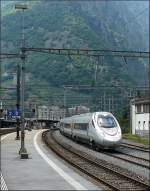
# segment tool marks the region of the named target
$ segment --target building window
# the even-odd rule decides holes
[[[144,104],[143,107],[143,112],[146,113],[150,113],[150,104]]]
[[[143,121],[143,131],[145,128],[145,121]]]
[[[140,131],[140,127],[141,125],[139,120],[138,124],[138,128]]]
[[[141,109],[141,105],[137,105],[136,108],[136,113],[141,113],[142,112]]]

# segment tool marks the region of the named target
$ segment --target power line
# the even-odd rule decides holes
[[[134,20],[131,20],[130,23],[131,25],[134,21],[135,23],[135,20],[138,20],[136,19],[142,16],[140,15],[143,15],[148,8],[149,11],[149,7],[146,7],[146,8],[136,15],[134,16]]]
[[[121,57],[136,57],[149,58],[150,54],[150,52],[134,51],[120,51],[108,50],[90,49],[63,49],[45,48],[32,48],[29,47],[25,48],[21,48],[26,52],[39,52],[49,54],[62,55],[67,56],[71,55],[78,56],[104,56]]]
[[[21,55],[17,53],[0,53],[0,59],[8,59],[17,58],[21,58]]]
[[[135,16],[136,19],[144,13],[146,13],[144,12],[148,9],[149,11],[149,7],[147,7]]]

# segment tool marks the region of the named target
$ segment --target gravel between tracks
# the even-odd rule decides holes
[[[132,164],[128,162],[123,161],[119,159],[115,159],[114,161],[114,157],[108,156],[107,155],[91,149],[77,143],[60,134],[60,132],[56,130],[55,135],[60,142],[64,142],[69,145],[77,149],[92,155],[93,156],[98,157],[96,158],[101,159],[111,163],[118,166],[119,167],[123,168],[127,173],[131,172],[133,176],[139,177],[142,180],[149,180],[149,170],[139,166]]]
[[[128,148],[127,148],[120,146],[120,147],[115,150],[117,150],[125,154],[127,153],[137,157],[141,156],[140,157],[145,159],[150,160],[150,158],[149,153],[144,152],[136,150],[135,150]]]

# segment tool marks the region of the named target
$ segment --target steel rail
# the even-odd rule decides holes
[[[114,155],[113,153],[109,153],[105,151],[101,150],[100,149],[100,153],[102,153],[115,158],[123,160],[127,162],[133,163],[133,164],[141,166],[145,168],[148,168],[149,170],[150,166],[150,165],[145,165],[141,163],[128,159],[124,158],[120,156],[116,156],[115,153],[121,154],[131,157],[131,158],[141,160],[146,162],[150,162],[150,160],[140,157],[135,156],[127,153],[125,153],[115,150],[115,151]],[[86,147],[91,148],[87,143],[86,146]],[[69,138],[71,137],[67,137],[71,140],[73,140]],[[84,146],[86,145],[84,144],[83,144]]]
[[[150,165],[145,165],[139,162],[134,161],[129,159],[124,158],[120,156],[116,156],[115,154],[118,154],[116,153],[121,154],[131,157],[130,158],[136,159],[147,162],[150,162],[150,160],[140,157],[135,156],[127,153],[125,153],[115,150],[115,151],[114,155],[113,153],[109,153],[105,151],[101,150],[100,149],[100,153],[102,153],[115,158],[123,160],[127,162],[133,163],[133,164],[141,166],[145,168],[148,168],[149,170],[150,166]],[[87,143],[86,146],[86,147],[91,148]],[[73,140],[69,138],[71,137],[67,137],[71,140]],[[84,146],[86,145],[84,144],[83,144]],[[141,147],[143,148],[142,145]]]
[[[118,170],[113,169],[106,165],[102,164],[102,161],[94,160],[90,159],[90,155],[83,153],[82,154],[76,151],[69,146],[63,145],[59,142],[53,137],[52,132],[50,132],[51,138],[50,137],[49,141],[54,141],[54,143],[49,144],[47,139],[46,132],[43,135],[44,138],[43,138],[49,147],[51,147],[51,149],[61,157],[67,161],[71,164],[79,169],[83,172],[87,174],[96,180],[103,183],[108,186],[114,190],[122,190],[123,188],[126,190],[132,189],[132,191],[134,187],[135,191],[137,188],[141,190],[149,190],[149,185],[139,180],[134,179],[134,178],[117,171]],[[74,157],[72,155],[72,158],[74,158],[79,157],[79,161],[83,160],[85,162],[82,164],[86,163],[86,162],[90,164],[88,166],[94,165],[96,169],[99,168],[103,169],[107,171],[107,173],[110,172],[116,175],[117,176],[117,181],[118,183],[119,179],[118,178],[121,177],[122,177],[122,183],[124,186],[124,182],[127,186],[130,182],[131,184],[131,185],[125,188],[124,187],[120,188],[119,188],[117,183],[115,184],[116,183],[112,184],[112,183],[109,179],[109,177],[108,176],[106,180],[104,177],[100,177],[97,175],[91,174],[89,171],[89,169],[84,169],[84,165],[80,166],[71,161],[63,155],[63,152],[60,152],[58,148],[58,146],[62,148],[66,151],[74,155]],[[136,185],[134,185],[136,184],[139,186],[135,188]],[[124,181],[128,181],[128,184]],[[106,172],[105,173],[106,175]],[[121,182],[120,183],[121,185]]]
[[[16,132],[16,128],[10,127],[12,128],[2,128],[1,126],[0,132],[0,136],[11,133]]]
[[[133,164],[141,166],[145,168],[148,168],[149,170],[150,166],[150,165],[145,165],[141,163],[128,159],[124,158],[120,156],[116,156],[115,154],[121,154],[131,157],[131,158],[141,160],[146,162],[150,162],[150,160],[140,157],[135,156],[127,153],[125,153],[115,150],[115,151],[114,155],[113,153],[109,153],[103,150],[99,150],[101,154],[102,153],[112,157],[123,160],[127,162],[133,163]],[[90,145],[86,144],[87,145],[80,143],[85,146],[87,146],[85,147],[92,148],[88,146]],[[68,138],[71,140],[73,139],[70,139],[70,137],[66,137]],[[97,149],[96,147],[95,149]]]
[[[119,146],[126,147],[132,149],[141,151],[145,152],[149,152],[150,154],[150,150],[149,149],[144,147],[131,144],[125,143],[123,143]]]
[[[107,186],[108,186],[114,190],[120,191],[119,190],[118,188],[113,186],[110,184],[109,184],[105,181],[101,180],[97,177],[93,175],[87,171],[82,168],[78,165],[74,163],[63,155],[61,154],[63,153],[58,152],[57,148],[55,149],[52,145],[51,143],[50,145],[45,137],[45,133],[46,133],[45,131],[42,135],[42,137],[47,146],[55,153],[60,157],[62,158],[66,161],[73,166],[78,169],[85,174],[86,174],[92,178],[99,182],[99,181]]]
[[[129,160],[131,159],[127,159],[122,156],[117,156],[114,154],[103,151],[100,152],[103,153],[107,155],[115,158],[120,159],[133,164],[146,168],[148,168],[149,170],[150,166],[149,164],[147,165],[140,163],[144,161],[146,162],[150,162],[148,159],[146,159],[139,157],[131,155],[127,153],[124,153],[117,151],[118,154],[122,154],[126,156],[128,156],[133,159]],[[137,159],[142,161],[140,162],[134,161],[134,159]]]

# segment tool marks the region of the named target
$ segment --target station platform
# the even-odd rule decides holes
[[[9,134],[1,137],[1,190],[101,190],[101,188],[87,179],[87,177],[85,177],[66,164],[64,161],[59,158],[51,151],[47,147],[42,141],[41,135],[43,130],[33,130],[31,131],[25,131],[25,146],[29,154],[29,159],[20,159],[20,155],[18,154],[20,147],[20,140],[15,140],[16,134],[14,133]]]

